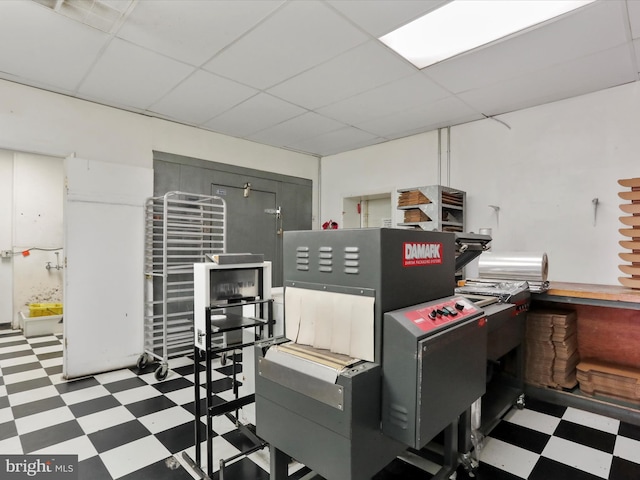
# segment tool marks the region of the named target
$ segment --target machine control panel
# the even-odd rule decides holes
[[[460,320],[469,318],[481,312],[481,310],[468,300],[462,297],[454,297],[446,299],[438,300],[427,304],[420,305],[417,309],[404,312],[405,317],[423,331],[427,332]]]

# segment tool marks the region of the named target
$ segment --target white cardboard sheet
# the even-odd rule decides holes
[[[285,315],[286,337],[294,342],[328,350],[364,360],[374,361],[374,298],[362,296],[287,287],[285,293]]]

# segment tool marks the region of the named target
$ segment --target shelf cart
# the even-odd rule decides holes
[[[255,402],[254,371],[254,359],[243,355],[243,371],[246,390],[241,397],[236,375],[239,371],[237,356],[232,354],[232,386],[233,398],[225,402],[214,402],[212,371],[214,358],[225,353],[253,346],[258,341],[273,337],[274,318],[273,299],[271,295],[271,262],[220,265],[208,263],[194,265],[195,299],[195,315],[193,336],[195,461],[185,451],[182,458],[203,478],[211,478],[213,474],[213,417],[225,415],[254,445],[231,458],[219,459],[219,478],[223,480],[225,466],[268,445],[255,434],[251,424],[255,424],[255,417],[241,420],[239,410]],[[200,402],[200,361],[205,363],[205,392],[204,413]],[[206,473],[204,473],[200,445],[206,441]],[[206,432],[202,432],[200,417],[206,415]],[[254,352],[249,348],[247,353]]]
[[[221,197],[171,191],[162,196],[152,197],[147,200],[145,210],[144,353],[138,358],[137,367],[142,370],[152,361],[160,363],[154,374],[158,380],[164,380],[168,373],[168,359],[190,354],[192,350],[194,311],[194,297],[193,264],[207,261],[207,256],[226,252],[226,203]]]

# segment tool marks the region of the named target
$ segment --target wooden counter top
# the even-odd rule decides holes
[[[546,295],[578,298],[619,302],[626,302],[640,304],[640,290],[635,290],[620,286],[559,282],[550,282],[550,287]]]

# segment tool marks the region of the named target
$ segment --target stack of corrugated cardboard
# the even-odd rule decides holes
[[[411,222],[426,222],[431,220],[426,214],[419,209],[408,209],[410,210],[405,210],[404,215],[404,222],[410,223]]]
[[[536,386],[546,386],[556,388],[572,388],[577,385],[576,374],[576,369],[579,359],[576,316],[575,312],[552,310],[529,311],[527,317],[525,341],[525,381]]]
[[[580,362],[577,368],[577,378],[580,384],[580,390],[588,395],[594,395],[599,394],[618,399],[640,404],[640,369],[594,360],[585,360]]]
[[[431,203],[431,200],[418,190],[412,190],[408,191],[401,192],[398,198],[398,207],[403,207],[410,206],[427,204]]]

